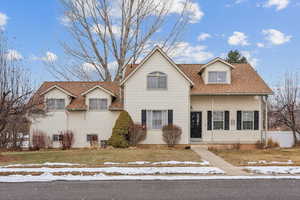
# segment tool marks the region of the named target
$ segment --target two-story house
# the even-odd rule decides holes
[[[126,110],[135,122],[147,125],[147,136],[143,144],[164,144],[161,128],[167,124],[172,123],[181,127],[182,135],[179,144],[199,144],[203,143],[220,144],[232,144],[236,143],[247,144],[253,144],[264,139],[264,132],[266,128],[266,114],[267,110],[266,103],[267,96],[273,92],[249,64],[230,64],[220,58],[214,59],[206,64],[176,64],[159,47],[155,47],[139,64],[129,64],[123,67],[123,79],[119,82],[44,82],[34,96],[43,99],[45,103],[40,107],[48,111],[46,116],[35,117],[31,127],[31,132],[38,129],[43,131],[53,139],[54,145],[58,145],[59,132],[65,130],[72,130],[75,135],[75,147],[82,147],[89,146],[91,138],[96,137],[99,141],[108,139],[111,135],[113,126],[120,111]]]

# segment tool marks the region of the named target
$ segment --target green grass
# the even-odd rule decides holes
[[[91,165],[100,165],[106,162],[121,162],[144,161],[154,162],[159,161],[167,161],[171,160],[182,161],[201,161],[200,157],[197,154],[190,150],[178,149],[105,149],[101,150],[81,149],[76,150],[69,150],[65,151],[59,150],[29,151],[17,152],[2,152],[2,160],[0,156],[0,165],[15,164],[40,164],[46,162],[56,162],[75,163]]]

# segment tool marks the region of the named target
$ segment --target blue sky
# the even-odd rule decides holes
[[[195,9],[190,12],[193,17],[193,23],[189,24],[182,39],[181,44],[182,50],[179,51],[180,57],[179,61],[187,63],[205,63],[213,57],[222,56],[232,49],[238,49],[249,59],[256,69],[272,87],[281,79],[282,75],[285,71],[299,72],[300,68],[300,27],[299,23],[300,15],[300,0],[194,0],[193,4]],[[5,30],[10,43],[12,55],[22,59],[26,67],[30,69],[34,80],[38,83],[47,80],[55,80],[47,71],[42,61],[50,58],[59,60],[64,57],[59,41],[66,41],[70,40],[67,34],[64,25],[60,22],[63,12],[58,0],[1,0],[0,9],[0,27]],[[174,0],[174,2],[180,2],[180,0]]]

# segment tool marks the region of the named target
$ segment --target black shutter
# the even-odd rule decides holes
[[[212,111],[207,111],[207,130],[212,130]]]
[[[230,120],[229,111],[225,111],[225,130],[229,130],[230,125],[229,122]]]
[[[254,111],[254,130],[259,130],[259,111]]]
[[[242,118],[241,120],[242,116],[242,112],[241,111],[237,111],[237,130],[241,130],[241,129],[242,120],[241,122]]]
[[[168,110],[168,125],[172,125],[173,123],[173,110]]]
[[[146,126],[146,110],[142,110],[141,113],[141,121],[143,126]]]

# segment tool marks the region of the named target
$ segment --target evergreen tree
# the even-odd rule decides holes
[[[227,54],[227,58],[225,60],[230,63],[248,63],[247,59],[245,58],[247,57],[242,56],[240,52],[237,50],[232,50]]]

